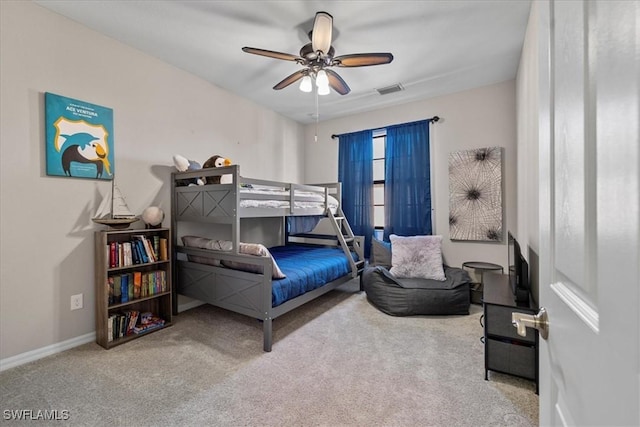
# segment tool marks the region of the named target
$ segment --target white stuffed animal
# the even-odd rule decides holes
[[[189,160],[185,157],[180,155],[174,155],[173,158],[174,165],[179,172],[192,171],[203,169],[197,161]],[[205,183],[202,178],[195,178],[191,179],[178,181],[178,185],[187,186],[204,185]]]

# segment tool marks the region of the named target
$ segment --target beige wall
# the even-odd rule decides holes
[[[530,264],[530,275],[534,299],[538,301],[539,278],[538,269],[539,243],[539,152],[539,90],[540,68],[539,52],[544,51],[544,46],[539,46],[539,24],[537,20],[538,14],[536,10],[541,5],[533,1],[517,76],[517,122],[518,136],[517,140],[518,162],[517,178],[518,182],[517,189],[518,198],[517,202],[518,224],[516,235],[522,249],[523,254]]]
[[[149,205],[159,205],[169,214],[169,175],[172,170],[172,155],[178,153],[203,163],[212,154],[223,154],[242,166],[244,176],[299,182],[303,181],[303,126],[204,81],[29,2],[1,2],[0,7],[1,78],[0,132],[0,222],[1,230],[0,249],[0,360],[90,334],[94,331],[93,233],[98,227],[90,220],[110,184],[105,181],[49,177],[45,173],[43,93],[50,92],[112,108],[114,112],[115,169],[118,183],[132,211],[139,213]],[[70,312],[70,295],[84,294],[84,309]]]
[[[449,239],[448,214],[448,157],[450,152],[460,150],[492,146],[504,147],[503,200],[506,212],[503,218],[503,230],[516,229],[516,119],[515,80],[485,87],[342,118],[319,123],[317,127],[318,142],[315,142],[316,124],[308,125],[305,130],[305,142],[306,160],[304,169],[306,182],[326,182],[337,180],[337,167],[338,139],[331,140],[331,134],[339,134],[429,118],[436,115],[442,119],[436,124],[431,125],[432,163],[434,180],[435,234],[443,234],[443,251],[446,263],[453,266],[461,266],[462,262],[471,260],[491,262],[507,266],[507,252],[506,243],[486,243],[454,242]]]
[[[113,108],[117,180],[133,211],[138,213],[150,205],[159,205],[169,214],[169,174],[173,170],[171,156],[177,153],[202,162],[214,154],[224,154],[240,165],[244,176],[298,182],[325,182],[337,179],[337,142],[329,135],[418,120],[438,115],[443,119],[430,129],[433,148],[435,232],[443,235],[445,260],[456,267],[466,260],[481,260],[506,265],[506,244],[451,242],[448,238],[448,182],[447,159],[450,151],[488,146],[504,146],[504,229],[516,229],[516,85],[513,81],[320,123],[315,143],[316,125],[303,126],[216,87],[204,81],[29,2],[0,2],[1,83],[0,126],[0,361],[89,335],[94,331],[93,233],[97,228],[90,219],[109,186],[108,182],[45,176],[43,92],[50,92]],[[85,309],[70,311],[70,295],[83,293]]]

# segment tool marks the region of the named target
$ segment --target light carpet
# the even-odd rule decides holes
[[[480,306],[472,305],[469,316],[435,316],[391,317],[379,311],[369,303],[364,293],[357,292],[358,284],[355,280],[275,320],[273,352],[262,352],[262,327],[259,321],[207,305],[201,306],[175,316],[173,326],[109,350],[91,343],[0,373],[1,408],[4,415],[7,410],[47,410],[68,411],[69,420],[50,422],[53,425],[102,426],[424,426],[534,426],[538,424],[538,399],[533,382],[490,372],[489,381],[485,381]],[[33,425],[32,421],[7,421],[3,415],[2,425]]]

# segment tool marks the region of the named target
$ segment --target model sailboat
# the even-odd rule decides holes
[[[128,228],[130,224],[134,223],[141,218],[131,213],[121,192],[115,183],[115,180],[112,180],[112,188],[109,196],[104,199],[98,209],[97,215],[92,220],[97,223],[107,225],[114,228]]]

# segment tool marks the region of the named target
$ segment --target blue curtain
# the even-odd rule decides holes
[[[364,247],[365,257],[369,258],[370,243],[373,232],[373,137],[371,129],[359,132],[339,135],[339,159],[338,178],[343,187],[342,200],[342,209],[355,235],[361,235],[365,237],[365,243]]]
[[[415,122],[387,127],[385,157],[385,220],[384,239],[388,241],[388,236],[392,234],[405,236],[418,235],[432,235],[430,179],[429,133],[429,120]]]

